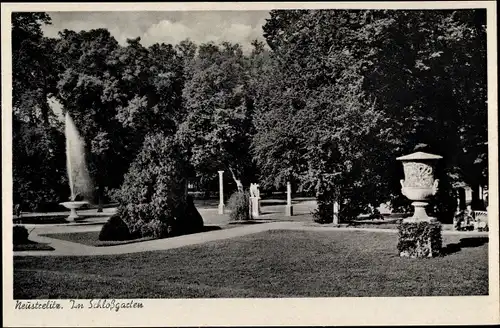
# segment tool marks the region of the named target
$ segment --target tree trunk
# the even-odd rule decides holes
[[[234,173],[232,169],[230,167],[229,169],[232,175],[232,177],[235,182],[237,186],[238,192],[243,192],[244,190],[243,185],[240,179],[237,179],[237,178]]]
[[[99,185],[98,188],[98,207],[97,212],[99,213],[103,212],[103,196],[102,185]]]

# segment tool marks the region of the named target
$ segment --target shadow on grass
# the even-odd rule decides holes
[[[204,226],[202,231],[200,232],[206,232],[218,230],[222,230],[223,229],[219,226]]]
[[[72,224],[72,226],[90,226],[99,225],[103,225],[106,223],[104,222],[87,222],[83,220],[82,221],[75,224]]]
[[[14,220],[14,224],[54,224],[65,223],[70,223],[68,222],[70,221],[66,220],[67,215],[61,216],[63,215],[56,215],[52,216],[48,216],[30,217],[25,217],[15,218]]]
[[[52,251],[55,249],[47,244],[35,242],[30,240],[29,240],[25,243],[21,244],[13,245],[13,251]]]
[[[442,249],[442,253],[444,256],[459,252],[463,248],[472,248],[481,246],[487,243],[488,243],[489,239],[488,237],[471,237],[469,238],[464,238],[460,239],[459,243],[452,243],[447,245]]]
[[[244,225],[259,224],[264,223],[268,220],[244,220],[240,221],[231,221],[227,223],[230,225]]]

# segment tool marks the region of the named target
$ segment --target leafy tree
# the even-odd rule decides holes
[[[400,164],[394,158],[412,150],[420,143],[428,144],[430,150],[445,156],[444,171],[450,179],[457,170],[463,172],[472,168],[471,162],[484,163],[486,134],[484,14],[479,11],[397,11],[295,10],[291,11],[272,11],[269,19],[263,28],[265,37],[272,52],[271,78],[261,77],[261,94],[256,103],[258,113],[256,123],[257,133],[253,140],[257,160],[269,183],[283,184],[286,179],[296,178],[301,188],[314,188],[317,193],[320,207],[325,203],[329,208],[332,198],[341,201],[341,216],[351,217],[373,205],[400,194],[395,172],[401,172]],[[485,172],[477,165],[473,170],[476,175]]]
[[[120,173],[120,166],[111,166],[115,163],[113,156],[120,147],[119,139],[123,132],[120,122],[115,118],[117,105],[120,99],[116,93],[115,82],[110,78],[108,61],[115,50],[119,47],[117,41],[104,29],[77,32],[65,30],[60,33],[60,39],[55,50],[62,59],[65,69],[58,82],[58,98],[63,105],[64,111],[68,111],[85,142],[89,167],[92,177],[101,195],[107,180],[114,176],[112,172]],[[113,171],[109,169],[113,167]]]
[[[187,115],[184,122],[179,126],[178,139],[191,151],[191,161],[202,185],[210,183],[216,177],[215,172],[221,169],[225,169],[234,173],[235,182],[246,178],[251,175],[252,159],[249,149],[252,126],[250,110],[247,103],[246,91],[247,79],[246,63],[240,46],[227,43],[219,45],[208,43],[199,46],[197,55],[192,62],[191,74],[185,83],[183,94],[185,108]]]
[[[455,208],[452,185],[463,181],[476,188],[478,184],[487,183],[487,122],[486,83],[486,34],[484,10],[445,10],[441,11],[375,11],[366,13],[366,23],[360,33],[361,40],[367,44],[371,52],[364,58],[365,91],[377,97],[377,106],[390,120],[396,142],[391,156],[408,152],[421,142],[429,145],[429,150],[443,156],[441,180],[443,184],[438,199],[442,208],[447,207],[445,212],[452,213]]]
[[[49,210],[44,204],[60,202],[69,191],[65,172],[64,139],[61,131],[62,127],[57,121],[49,105],[49,98],[54,95],[59,68],[57,59],[53,55],[52,50],[55,40],[44,38],[41,29],[42,24],[50,24],[50,17],[45,13],[20,13],[12,13],[13,114],[12,121],[13,133],[12,137],[13,149],[13,197],[14,204],[23,204],[23,209],[38,210]]]
[[[47,99],[52,96],[55,91],[55,86],[58,70],[57,61],[51,54],[54,43],[54,39],[44,38],[41,29],[41,25],[46,24],[51,24],[50,17],[45,13],[31,13],[17,12],[12,14],[12,53],[13,65],[12,69],[13,73],[13,102],[14,112],[25,121],[34,122],[41,121],[46,128],[50,125],[49,119],[52,113]]]
[[[63,31],[57,49],[65,64],[66,69],[58,84],[59,90],[58,95],[64,106],[71,114],[87,143],[92,174],[98,187],[98,195],[100,201],[105,187],[116,188],[123,182],[123,176],[142,145],[146,133],[161,132],[173,134],[182,115],[181,96],[183,82],[181,62],[172,46],[163,44],[156,44],[147,49],[141,45],[139,38],[127,40],[126,47],[121,47],[106,29],[77,32]]]

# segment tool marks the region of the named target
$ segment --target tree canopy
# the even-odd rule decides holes
[[[17,13],[13,15],[14,188],[19,198],[53,201],[64,194],[64,149],[61,124],[50,108],[49,99],[56,98],[71,115],[86,144],[91,172],[102,196],[105,189],[118,189],[131,164],[140,152],[148,135],[163,135],[181,145],[190,166],[186,172],[198,179],[202,188],[209,188],[216,179],[218,169],[234,173],[234,179],[245,184],[258,181],[263,188],[282,188],[290,180],[297,189],[314,193],[327,216],[333,200],[341,202],[341,216],[349,219],[388,200],[405,205],[398,182],[403,170],[395,158],[426,144],[429,151],[444,156],[441,164],[443,187],[438,198],[443,212],[451,207],[452,187],[464,182],[472,186],[487,184],[488,173],[487,148],[486,10],[272,10],[263,28],[265,42],[254,40],[250,51],[244,52],[242,45],[226,42],[197,44],[187,39],[175,45],[158,43],[145,48],[138,37],[120,45],[107,29],[80,31],[63,30],[57,38],[44,38],[40,25],[50,23],[50,17],[43,13]],[[47,179],[38,177],[34,162],[45,153],[49,153],[41,171]],[[42,140],[31,150],[27,144],[35,137]]]

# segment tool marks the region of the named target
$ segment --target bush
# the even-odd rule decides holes
[[[319,207],[312,212],[313,220],[313,221],[317,223],[324,224],[332,223],[333,221],[333,208],[329,205],[330,209],[329,209],[325,206],[317,206]]]
[[[98,238],[102,241],[119,241],[132,239],[131,234],[127,225],[119,216],[115,215],[110,218],[103,226],[101,230]]]
[[[19,225],[15,225],[14,227],[13,225],[13,244],[16,245],[27,244],[28,242],[29,231],[23,226]]]
[[[187,169],[189,164],[186,160],[182,151],[173,138],[160,133],[146,136],[141,150],[125,176],[121,189],[115,194],[120,204],[118,210],[118,214],[128,226],[132,235],[142,237],[151,237],[161,238],[183,233],[179,228],[190,224],[183,222],[187,217],[186,212],[188,206],[186,196],[187,179],[188,174]]]
[[[321,224],[333,223],[333,202],[331,197],[325,193],[321,193],[316,196],[318,205],[317,209],[312,212],[313,221]]]
[[[250,196],[248,192],[234,192],[231,196],[228,202],[228,208],[231,212],[230,213],[230,219],[234,221],[245,221],[251,219],[249,211],[249,196]]]

